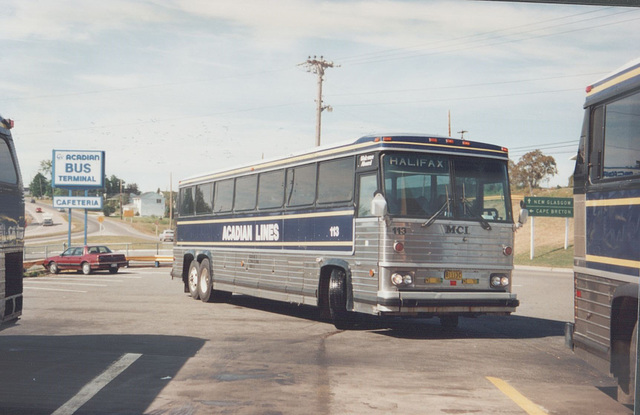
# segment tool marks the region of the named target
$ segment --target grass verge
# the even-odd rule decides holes
[[[560,268],[573,268],[573,258],[574,254],[573,245],[570,245],[565,251],[564,247],[548,246],[536,246],[535,248],[533,261],[530,258],[530,254],[529,252],[517,254],[514,258],[514,265],[521,265],[545,267]]]

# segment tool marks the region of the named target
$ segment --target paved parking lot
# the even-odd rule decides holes
[[[205,304],[184,295],[181,282],[172,280],[166,268],[128,268],[118,274],[98,273],[87,276],[71,273],[25,280],[25,311],[21,320],[0,330],[0,413],[23,414],[263,414],[392,414],[494,414],[621,414],[633,412],[615,401],[615,382],[574,356],[564,345],[563,329],[571,314],[571,273],[518,271],[515,288],[523,304],[514,316],[464,319],[454,332],[443,331],[436,320],[407,321],[364,318],[355,330],[341,331],[317,317],[316,309],[239,296],[224,304]]]

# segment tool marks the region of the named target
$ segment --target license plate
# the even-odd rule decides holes
[[[445,280],[462,280],[462,271],[460,270],[445,270],[444,277]]]

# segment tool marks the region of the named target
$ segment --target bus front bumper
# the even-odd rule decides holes
[[[433,314],[457,314],[462,315],[467,314],[471,315],[490,314],[511,314],[519,304],[516,294],[503,292],[382,292],[378,292],[377,301],[378,312],[388,315]]]

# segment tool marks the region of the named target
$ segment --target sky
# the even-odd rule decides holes
[[[179,180],[198,174],[297,153],[315,147],[317,76],[304,64],[311,55],[335,64],[325,72],[322,103],[333,108],[322,112],[322,146],[348,142],[368,134],[421,133],[460,137],[505,146],[516,163],[524,153],[537,149],[555,158],[560,173],[543,185],[567,186],[581,129],[586,86],[640,55],[640,8],[449,0],[340,0],[326,1],[304,0],[2,0],[0,19],[0,114],[15,121],[13,132],[26,187],[39,171],[41,161],[51,160],[53,150],[105,150],[107,176],[115,175],[142,191],[177,190]]]

